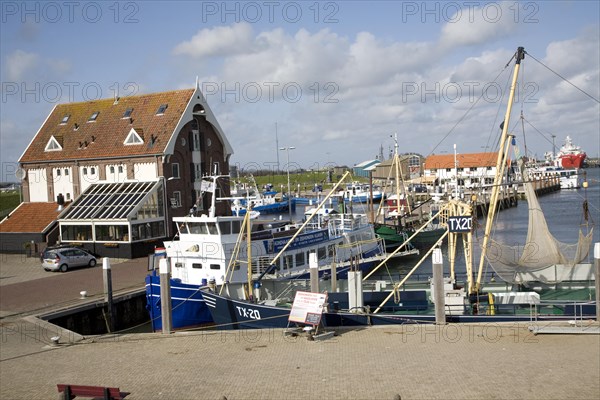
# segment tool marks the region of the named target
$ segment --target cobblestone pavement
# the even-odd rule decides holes
[[[46,273],[39,265],[39,260],[0,255],[0,399],[45,399],[57,397],[56,383],[119,387],[123,391],[130,392],[130,399],[348,399],[600,399],[600,335],[532,335],[525,325],[510,324],[434,325],[407,325],[339,331],[339,335],[324,341],[310,341],[305,337],[285,337],[282,330],[199,331],[170,334],[137,334],[82,337],[31,316],[38,310],[78,301],[79,291],[86,288],[92,296],[102,295],[102,268],[90,268],[60,273]],[[115,263],[112,271],[115,290],[142,287],[146,270],[145,259]],[[51,337],[60,336],[59,345],[52,346]]]
[[[186,332],[168,335],[140,334],[87,338],[75,344],[48,345],[53,331],[24,320],[2,323],[1,378],[0,399],[43,399],[57,397],[57,383],[111,386],[131,393],[129,399],[346,399],[600,399],[600,335],[532,335],[525,325],[504,324],[428,326],[423,325],[380,327],[342,332],[328,341],[310,341],[303,337],[285,337],[282,330]],[[61,336],[61,342],[70,339]]]
[[[103,296],[103,273],[100,259],[97,267],[75,269],[64,273],[44,271],[38,258],[28,258],[22,255],[0,254],[0,318],[23,313],[39,312],[44,309],[72,305],[80,302],[80,292],[86,290],[90,299]],[[147,274],[147,262],[145,258],[130,260],[110,259],[113,290],[116,293],[123,290],[144,288],[144,278]]]

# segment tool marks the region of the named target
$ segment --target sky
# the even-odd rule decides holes
[[[469,153],[494,150],[505,111],[514,62],[508,63],[520,45],[528,52],[521,68],[517,93],[509,125],[522,151],[539,158],[552,149],[552,134],[558,149],[568,135],[593,158],[600,154],[600,10],[598,1],[423,2],[419,1],[259,1],[253,2],[195,1],[63,1],[37,2],[3,1],[1,7],[0,44],[1,89],[0,116],[0,155],[2,167],[1,181],[13,181],[19,158],[56,104],[189,88],[198,82],[235,152],[230,161],[242,168],[272,168],[279,161],[282,167],[289,157],[292,168],[319,168],[330,164],[351,166],[383,154],[387,159],[397,137],[400,153],[440,154],[456,152]],[[293,151],[278,151],[278,147],[293,147]],[[519,123],[521,111],[526,123]]]

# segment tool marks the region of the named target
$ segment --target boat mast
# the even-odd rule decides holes
[[[502,181],[504,174],[508,152],[507,145],[508,131],[510,123],[510,117],[516,88],[521,61],[524,59],[525,51],[523,47],[518,47],[517,52],[512,56],[515,60],[515,64],[505,117],[502,126],[502,132],[499,146],[499,150],[496,165],[496,171],[490,200],[489,211],[487,217],[477,278],[474,289],[475,293],[480,291],[480,284],[492,226],[496,211],[499,194],[501,190]]]
[[[251,300],[253,296],[253,282],[252,277],[253,273],[252,268],[252,254],[251,231],[251,220],[250,215],[252,206],[248,201],[247,205],[247,209],[244,221],[246,228],[247,250],[247,269],[248,291],[248,300]]]

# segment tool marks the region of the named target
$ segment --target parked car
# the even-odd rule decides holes
[[[85,250],[75,247],[59,247],[57,248],[49,248],[44,251],[42,255],[42,267],[47,271],[58,271],[65,272],[72,268],[90,266],[88,267],[93,267],[97,265],[97,260],[95,256]]]

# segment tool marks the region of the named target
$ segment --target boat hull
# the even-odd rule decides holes
[[[291,312],[291,308],[282,307],[251,303],[234,299],[205,290],[203,293],[205,301],[218,329],[230,330],[234,329],[256,329],[285,328],[297,325],[288,321]],[[323,312],[321,320],[324,327],[336,328],[345,327],[429,323],[435,323],[435,315],[430,312],[426,313],[366,313],[332,312]],[[582,309],[574,307],[565,309],[562,315],[538,315],[533,317],[529,314],[500,314],[491,315],[487,314],[475,315],[466,314],[446,315],[446,322],[453,323],[532,322],[546,321],[569,320]],[[584,315],[578,315],[578,318],[588,318],[593,319],[595,315],[595,308],[591,304],[585,311]],[[330,301],[328,309],[333,310],[333,306]]]
[[[172,313],[172,328],[175,330],[206,325],[214,322],[204,300],[199,286],[195,285],[184,284],[174,278],[170,280],[171,291]],[[145,277],[146,299],[146,307],[149,313],[153,332],[162,330],[161,300],[160,291],[160,277],[156,275],[149,275]]]
[[[561,166],[564,168],[582,168],[586,156],[585,152],[581,154],[577,154],[563,155],[558,158]]]

